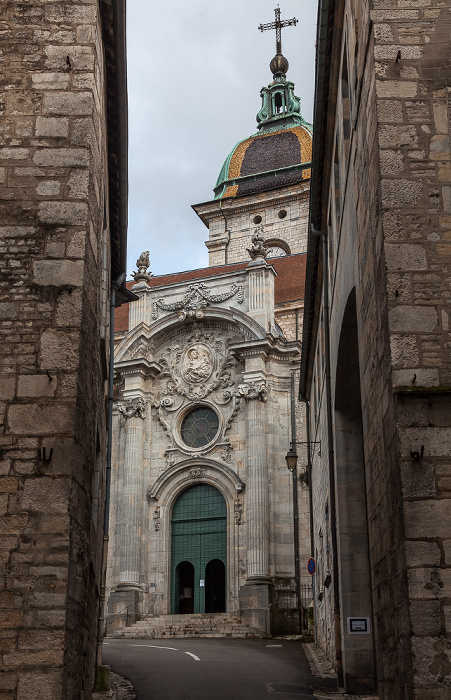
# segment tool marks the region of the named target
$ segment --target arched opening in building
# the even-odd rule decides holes
[[[178,605],[178,609],[176,612],[180,614],[192,614],[194,611],[194,567],[192,563],[188,561],[183,561],[178,564],[175,571],[176,583],[176,602]]]
[[[189,613],[222,612],[226,610],[227,519],[227,509],[225,501],[219,490],[209,484],[201,483],[190,487],[180,494],[173,508],[171,526],[171,612],[175,614],[182,613],[181,607],[190,606]],[[186,593],[181,587],[182,576],[189,571],[185,564],[190,564],[193,568],[193,584],[192,599],[183,597],[183,601],[192,601],[192,605],[187,602],[180,605],[181,595]]]
[[[357,320],[355,288],[349,296],[344,314],[337,357],[334,416],[337,486],[337,533],[339,552],[339,580],[342,629],[343,670],[346,691],[356,693],[367,693],[375,690],[375,672],[372,627],[373,622],[368,530],[368,515],[360,383],[359,344]]]
[[[226,575],[224,562],[220,559],[213,559],[208,562],[205,573],[205,613],[216,613],[225,612],[225,589]]]
[[[283,111],[283,98],[281,93],[277,92],[275,95],[274,101],[275,107],[275,111],[277,114]]]

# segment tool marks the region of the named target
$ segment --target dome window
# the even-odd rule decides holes
[[[278,214],[278,218],[283,219],[287,216],[287,211],[283,209],[281,210],[280,210]]]
[[[253,219],[253,223],[256,224],[260,224],[262,221],[262,217],[260,215],[256,215]]]

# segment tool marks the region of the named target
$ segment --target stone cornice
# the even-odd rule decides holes
[[[233,198],[218,200],[211,200],[207,202],[191,205],[195,212],[200,217],[204,224],[208,226],[208,221],[217,218],[223,218],[225,212],[229,215],[254,211],[259,203],[258,195],[245,195],[239,198]],[[299,200],[300,195],[309,193],[310,181],[306,181],[295,185],[288,186],[285,194],[282,189],[275,192],[264,192],[265,207],[270,206],[278,206]],[[295,193],[292,188],[296,188]]]
[[[289,361],[300,358],[300,343],[296,341],[283,341],[270,335],[265,338],[260,340],[252,340],[241,343],[231,344],[230,349],[233,354],[241,359],[252,357],[262,357],[265,359],[273,358],[286,361]]]
[[[115,362],[114,368],[120,375],[124,376],[139,375],[144,378],[155,377],[161,372],[161,367],[158,362],[148,360],[144,358],[135,358],[137,359],[132,359]]]

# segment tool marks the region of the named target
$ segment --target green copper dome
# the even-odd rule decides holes
[[[294,93],[294,84],[286,79],[285,72],[288,68],[288,62],[282,54],[277,54],[271,62],[270,66],[273,71],[273,83],[261,89],[262,106],[257,115],[258,132],[236,144],[224,162],[214,189],[215,199],[244,195],[293,184],[310,177],[310,168],[312,153],[312,126],[305,121],[301,114],[300,100]]]

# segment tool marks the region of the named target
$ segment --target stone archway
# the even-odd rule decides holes
[[[198,459],[190,458],[167,469],[148,489],[149,504],[151,509],[150,518],[155,520],[155,513],[158,513],[158,543],[156,549],[157,580],[161,582],[162,597],[156,610],[157,614],[171,614],[174,610],[174,589],[172,585],[171,571],[173,564],[172,539],[172,517],[176,503],[181,495],[191,487],[203,484],[209,485],[219,492],[224,501],[227,515],[226,542],[226,557],[221,557],[225,567],[225,598],[224,607],[226,611],[236,613],[239,609],[239,575],[237,547],[238,543],[238,530],[242,519],[236,517],[236,513],[242,511],[243,503],[241,495],[245,488],[245,484],[234,471],[227,466],[211,459]],[[206,562],[216,558],[214,552]]]

